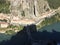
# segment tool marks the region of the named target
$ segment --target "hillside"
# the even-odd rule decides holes
[[[11,34],[11,32],[12,32],[12,34],[16,32],[14,32],[15,30],[19,30],[20,31],[23,27],[20,27],[20,25],[17,28],[16,26],[13,26],[13,25],[15,25],[14,23],[16,23],[16,24],[19,23],[19,24],[21,23],[22,24],[23,21],[23,24],[32,23],[32,22],[37,22],[38,20],[41,21],[39,18],[41,18],[42,16],[46,16],[51,13],[49,13],[51,10],[59,9],[57,10],[57,13],[56,16],[54,16],[50,18],[41,19],[45,21],[42,21],[42,23],[37,26],[39,28],[43,27],[43,26],[46,26],[51,24],[55,22],[60,22],[60,16],[59,16],[60,15],[60,8],[59,7],[60,7],[60,0],[0,0],[0,13],[2,13],[3,14],[4,13],[3,17],[5,17],[5,19],[7,19],[5,16],[6,16],[5,14],[7,14],[8,15],[9,14],[9,16],[12,16],[8,19],[10,21],[9,24],[10,24],[11,22],[13,22],[12,24],[13,24],[12,26],[9,25],[9,27],[5,29],[5,28],[0,28],[0,32],[1,30],[4,30],[4,31],[8,29],[9,31],[6,32],[5,33]],[[2,19],[1,14],[0,14],[1,19]],[[14,22],[13,19],[16,21]],[[10,29],[11,27],[12,29]],[[13,32],[11,30],[13,30]],[[18,18],[18,17],[20,17]],[[18,20],[18,19],[20,19]],[[29,20],[29,19],[31,19]],[[25,23],[25,22],[27,22]],[[2,32],[4,32],[2,31]],[[17,20],[16,20],[17,19]],[[2,21],[2,20],[1,21]],[[12,20],[12,21],[11,20]],[[3,40],[3,39],[2,40]]]
[[[43,0],[10,0],[10,5],[11,3],[10,7],[11,5],[11,11],[12,15],[16,15],[21,17],[25,16],[23,17],[29,18],[33,17],[33,18],[37,16],[41,16],[41,14],[46,12],[50,10],[50,8],[47,1]]]

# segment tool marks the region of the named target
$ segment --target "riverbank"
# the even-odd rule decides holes
[[[44,22],[43,20],[38,26],[37,24],[37,29],[40,29],[45,26],[50,25],[56,22],[60,22],[60,14],[57,13],[57,14],[53,16],[50,18],[45,18]]]

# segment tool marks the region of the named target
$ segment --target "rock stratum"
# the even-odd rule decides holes
[[[11,3],[10,8],[11,14],[15,16],[19,16],[21,19],[22,17],[31,18],[41,16],[41,14],[46,12],[50,10],[50,8],[47,1],[45,0],[10,0],[10,5]]]
[[[46,17],[50,17],[56,14],[56,10],[54,10],[50,9],[49,5],[47,1],[48,0],[9,0],[10,2],[10,12],[11,12],[8,17],[11,17],[9,18],[8,19],[10,24],[15,24],[13,25],[19,24],[23,25],[32,24],[38,24],[43,21]]]

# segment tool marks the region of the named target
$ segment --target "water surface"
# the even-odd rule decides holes
[[[49,32],[53,32],[51,31],[54,30],[58,32],[60,32],[60,22],[55,22],[57,23],[54,23],[50,25],[46,26],[41,29],[38,30],[40,31],[44,31],[45,30]]]

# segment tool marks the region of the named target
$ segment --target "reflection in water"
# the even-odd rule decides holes
[[[2,45],[57,45],[57,42],[60,42],[60,32],[55,31],[55,30],[54,28],[52,32],[48,32],[47,30],[41,31],[43,32],[37,31],[37,30],[35,25],[31,25],[29,26],[30,25],[26,26],[23,28],[24,29],[19,32],[14,36],[12,36],[12,38],[10,40],[4,41],[1,43],[0,44],[0,45],[4,44]],[[28,32],[29,32],[29,33],[28,34]]]
[[[58,23],[54,23],[50,25],[46,26],[41,29],[38,30],[41,32],[45,30],[49,32],[53,32],[51,31],[55,29],[55,31],[60,32],[60,22],[56,22]]]
[[[10,39],[12,36],[13,35],[3,34],[5,33],[0,33],[0,42],[4,40],[5,40],[5,41]]]

